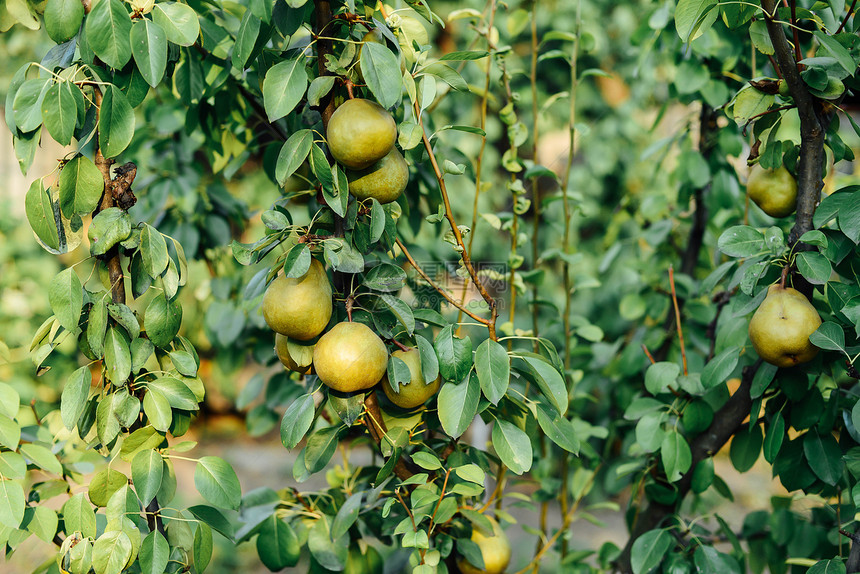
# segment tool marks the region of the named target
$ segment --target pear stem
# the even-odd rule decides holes
[[[790,265],[786,264],[783,268],[780,279],[779,284],[780,288],[785,289],[786,285],[787,278],[790,267]]]

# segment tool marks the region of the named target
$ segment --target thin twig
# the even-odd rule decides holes
[[[676,323],[676,327],[678,335],[682,358],[683,372],[685,376],[688,374],[687,362],[685,348],[680,312],[678,304],[678,300],[676,294],[674,276],[673,266],[669,265],[669,277],[673,304],[675,313]]]

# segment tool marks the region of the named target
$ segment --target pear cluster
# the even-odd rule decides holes
[[[392,355],[406,362],[412,378],[395,390],[387,379],[388,351],[383,341],[367,325],[357,322],[339,322],[326,331],[332,315],[332,292],[331,285],[322,263],[313,258],[307,272],[299,278],[278,277],[270,284],[263,298],[262,311],[266,323],[275,333],[275,353],[286,369],[303,374],[316,374],[323,383],[335,391],[349,393],[367,390],[382,382],[384,392],[391,402],[402,408],[411,409],[418,407],[439,390],[440,378],[426,384],[421,369],[420,354],[417,349],[395,351]]]
[[[369,100],[356,98],[345,101],[333,113],[328,123],[326,137],[331,154],[346,170],[350,191],[359,201],[373,198],[384,204],[395,201],[405,190],[409,177],[408,167],[401,153],[395,146],[398,131],[393,116],[380,105]]]

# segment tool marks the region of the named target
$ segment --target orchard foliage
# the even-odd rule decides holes
[[[546,564],[560,572],[627,572],[860,571],[860,545],[854,518],[860,499],[860,418],[856,363],[860,353],[860,193],[849,168],[859,128],[850,113],[860,53],[852,2],[613,2],[599,0],[449,3],[441,0],[250,0],[246,3],[95,0],[6,0],[0,7],[0,26],[9,36],[43,28],[53,45],[41,61],[24,63],[10,79],[4,112],[21,169],[28,173],[40,142],[51,139],[68,148],[53,173],[36,175],[23,201],[27,220],[41,247],[69,263],[42,289],[51,311],[28,345],[36,375],[63,368],[61,395],[26,406],[15,386],[0,382],[0,537],[10,554],[32,535],[56,546],[56,558],[35,571],[105,574],[214,571],[213,545],[253,543],[264,567],[275,570],[382,572],[429,574],[485,563],[477,541],[520,520],[522,506],[541,511],[542,519],[514,549],[511,571],[527,572]],[[325,266],[334,309],[326,332],[342,321],[362,322],[380,337],[389,353],[385,378],[391,389],[441,379],[440,391],[415,409],[400,409],[379,386],[347,394],[328,388],[311,369],[316,339],[279,341],[277,355],[295,371],[259,368],[278,363],[260,305],[275,277],[302,278],[316,261]],[[184,439],[213,389],[201,366],[213,359],[226,374],[256,362],[258,371],[233,399],[253,436],[279,427],[282,445],[293,452],[295,484],[324,472],[328,488],[307,492],[282,483],[244,492],[231,465]],[[409,165],[406,189],[394,202],[349,192],[355,176],[329,145],[329,122],[339,105],[358,98],[376,102],[397,126],[395,149]],[[782,370],[759,359],[748,338],[749,319],[774,283],[791,284],[813,304],[824,323],[808,338],[820,350],[812,361]],[[713,456],[731,440],[729,459],[743,473],[763,458],[786,490],[816,506],[804,515],[784,496],[731,525],[710,508],[713,493],[731,499],[733,491],[717,473]],[[774,220],[743,196],[749,165],[788,170],[797,182],[796,213]],[[627,490],[629,541],[581,552],[569,549],[574,521],[619,508],[615,497]],[[198,501],[189,507],[177,495],[176,460],[192,461]],[[235,189],[278,188],[272,205],[249,205]],[[462,440],[478,416],[491,429],[484,445]],[[417,348],[422,382],[393,351]],[[76,357],[55,361],[65,340],[76,341]],[[364,467],[353,462],[361,448],[374,453]],[[561,529],[548,526],[548,511],[558,512]],[[197,267],[210,276],[195,286]],[[569,150],[557,155],[558,134]]]

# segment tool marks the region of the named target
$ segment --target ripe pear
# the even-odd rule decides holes
[[[320,380],[330,388],[341,392],[350,393],[370,388],[380,381],[387,369],[388,352],[382,340],[366,325],[354,322],[342,322],[337,324],[320,338],[314,349],[313,363]]]
[[[308,361],[306,365],[299,365],[290,352],[289,347],[289,338],[279,333],[276,333],[275,340],[275,348],[276,354],[281,362],[287,370],[294,371],[303,374],[308,374],[313,372],[313,363]],[[314,345],[308,345],[303,351],[312,355]]]
[[[420,352],[416,349],[411,349],[407,351],[399,350],[393,351],[392,356],[403,360],[409,368],[412,377],[408,383],[401,383],[397,391],[394,390],[386,374],[383,379],[383,390],[386,396],[396,405],[405,409],[412,409],[424,404],[428,398],[437,392],[441,383],[441,376],[437,378],[429,384],[425,384],[421,366]]]
[[[756,165],[751,172],[747,184],[747,188],[750,199],[756,203],[765,213],[772,217],[779,218],[788,216],[796,210],[797,186],[794,176],[783,166],[774,170],[768,170]]]
[[[335,110],[328,123],[326,137],[331,154],[338,162],[351,169],[365,169],[386,156],[393,148],[397,134],[396,124],[390,113],[377,103],[364,99],[352,99],[346,101]]]
[[[331,286],[322,264],[313,258],[311,264],[305,275],[299,278],[288,278],[283,275],[276,278],[269,286],[263,298],[262,309],[265,321],[273,331],[294,339],[305,341],[317,336],[326,328],[332,313],[332,295]]]
[[[493,530],[492,536],[482,532],[477,528],[473,528],[471,540],[479,546],[484,562],[484,569],[477,569],[464,558],[457,559],[457,565],[462,574],[502,574],[509,564],[511,557],[511,548],[506,535],[499,525],[493,518],[487,517],[492,524]]]
[[[749,336],[755,350],[764,361],[783,368],[790,367],[812,360],[819,350],[809,340],[809,336],[816,331],[822,322],[818,313],[805,296],[793,288],[785,288],[777,284],[769,287],[767,296],[753,316],[749,325]]]
[[[382,204],[389,203],[396,200],[405,189],[409,179],[409,172],[407,164],[402,155],[395,147],[387,155],[366,169],[356,171],[348,170],[347,175],[349,182],[349,192],[359,200],[374,198]]]

